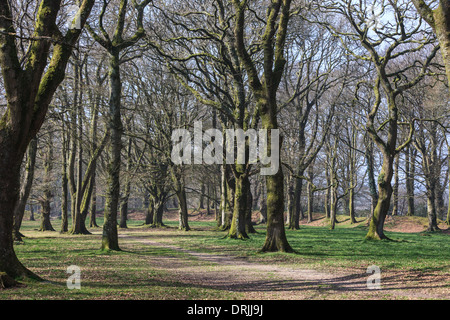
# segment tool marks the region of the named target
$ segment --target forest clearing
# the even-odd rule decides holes
[[[450,0],[0,0],[0,300],[250,300],[254,301],[319,300],[448,300],[450,275]],[[260,317],[260,305],[230,306],[228,312]],[[219,309],[191,305],[187,315],[219,315]]]
[[[339,216],[338,229],[328,230],[324,216],[318,215],[312,224],[302,223],[301,229],[295,232],[288,232],[288,238],[298,253],[268,254],[256,253],[263,240],[264,227],[256,226],[257,234],[252,234],[252,238],[243,242],[224,238],[224,232],[215,230],[216,223],[213,216],[199,213],[190,216],[192,230],[188,233],[177,229],[176,212],[168,213],[164,228],[150,228],[143,226],[144,213],[135,212],[130,215],[129,228],[118,231],[123,251],[105,254],[98,249],[98,240],[101,235],[100,228],[90,229],[93,234],[79,237],[49,232],[37,232],[38,223],[26,221],[24,227],[25,245],[17,247],[18,254],[27,266],[46,279],[46,283],[32,282],[13,290],[0,291],[0,299],[32,299],[55,300],[63,299],[138,300],[142,299],[161,300],[310,300],[372,300],[392,299],[397,300],[448,299],[450,292],[450,250],[449,243],[450,229],[445,229],[439,234],[426,234],[426,218],[397,217],[387,223],[387,230],[395,241],[387,244],[380,244],[364,241],[365,218],[355,225],[349,225],[349,216]],[[69,265],[78,265],[81,269],[81,290],[69,290],[66,285],[67,276],[66,269]],[[367,288],[367,267],[376,264],[381,270],[381,288],[377,290]],[[45,259],[40,253],[42,247],[46,249]]]

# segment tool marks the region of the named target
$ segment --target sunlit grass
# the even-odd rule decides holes
[[[0,291],[0,299],[221,299],[238,299],[242,297],[240,293],[211,288],[206,284],[192,286],[180,280],[167,266],[179,265],[209,269],[211,263],[199,260],[185,252],[175,249],[180,248],[213,254],[237,256],[250,261],[267,264],[288,265],[295,265],[301,268],[326,269],[359,269],[366,268],[370,265],[376,265],[383,269],[398,271],[409,270],[438,273],[450,273],[450,235],[441,233],[406,233],[386,232],[393,241],[365,241],[366,226],[362,222],[357,227],[339,224],[334,231],[325,226],[301,226],[300,230],[286,230],[288,241],[297,253],[259,253],[265,239],[265,225],[256,226],[257,234],[251,234],[248,240],[233,240],[225,237],[226,232],[215,230],[216,222],[190,221],[192,230],[188,232],[177,230],[178,221],[166,221],[167,228],[155,229],[143,227],[141,221],[129,220],[127,229],[119,229],[119,241],[122,251],[116,252],[105,252],[100,250],[101,236],[101,228],[89,228],[91,235],[72,235],[55,232],[38,232],[38,222],[25,221],[22,230],[25,236],[23,244],[16,244],[15,249],[20,261],[28,268],[49,282],[42,283],[25,282],[26,286],[13,289]],[[82,290],[69,290],[65,284],[69,275],[66,268],[71,265],[79,266],[82,271]],[[140,239],[171,245],[172,247],[144,244]],[[54,219],[54,226],[56,230],[60,221]],[[100,217],[97,223],[103,223]]]

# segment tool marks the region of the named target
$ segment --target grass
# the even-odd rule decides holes
[[[181,264],[191,267],[208,269],[211,263],[200,261],[184,252],[164,247],[150,245],[124,238],[119,239],[122,251],[118,252],[100,252],[101,229],[89,229],[96,234],[88,235],[69,235],[56,232],[37,232],[38,222],[24,221],[22,231],[26,236],[24,244],[16,244],[15,249],[20,260],[24,265],[49,282],[41,283],[25,282],[26,286],[7,290],[0,290],[0,299],[151,299],[155,300],[172,299],[242,299],[241,293],[209,287],[208,284],[192,286],[182,279],[182,275],[174,273],[171,267]],[[258,234],[251,234],[250,239],[243,241],[224,238],[225,232],[214,231],[215,222],[190,222],[192,231],[187,232],[177,230],[177,221],[167,221],[168,228],[156,229],[141,228],[142,221],[129,220],[127,231],[119,229],[119,233],[144,237],[152,241],[162,242],[195,251],[236,256],[255,262],[282,265],[296,265],[306,269],[355,269],[362,270],[371,265],[377,265],[383,270],[429,272],[444,275],[450,273],[450,235],[442,233],[386,233],[393,241],[364,241],[366,230],[363,224],[351,228],[346,225],[340,225],[334,230],[330,230],[326,227],[302,226],[300,230],[286,230],[289,243],[298,252],[294,254],[276,253],[258,253],[265,239],[265,226],[257,226]],[[66,281],[70,275],[66,272],[69,265],[78,265],[82,271],[82,290],[67,290]],[[97,223],[102,224],[101,217]],[[53,221],[56,227],[58,221]]]
[[[190,249],[213,253],[217,251],[269,263],[283,261],[302,264],[311,267],[338,267],[342,268],[364,266],[375,264],[381,268],[389,268],[401,270],[410,269],[449,270],[450,252],[450,238],[448,234],[439,233],[411,233],[385,232],[394,241],[371,241],[363,239],[367,232],[364,225],[352,228],[345,225],[334,230],[323,227],[301,226],[300,230],[286,230],[288,241],[297,252],[296,254],[270,253],[261,254],[257,251],[262,247],[265,237],[265,226],[257,227],[258,233],[250,235],[250,240],[238,241],[231,239],[223,239],[221,235],[211,232],[203,237],[192,237],[188,234],[177,238],[178,243]]]

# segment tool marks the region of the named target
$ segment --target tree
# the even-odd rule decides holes
[[[391,184],[394,172],[393,166],[395,157],[411,142],[414,131],[414,120],[409,124],[410,131],[405,141],[398,142],[399,119],[398,99],[400,95],[417,84],[428,74],[428,70],[440,46],[428,47],[435,42],[434,37],[418,23],[409,18],[410,7],[407,1],[388,2],[382,11],[386,13],[387,7],[394,13],[390,23],[383,23],[383,17],[371,17],[370,8],[364,3],[357,4],[347,0],[336,3],[325,2],[320,6],[327,6],[331,11],[339,13],[348,21],[350,30],[345,30],[330,23],[322,23],[331,30],[340,38],[341,42],[356,59],[372,63],[376,71],[376,77],[373,87],[375,102],[367,118],[367,132],[382,153],[383,157],[383,163],[378,178],[378,200],[372,216],[368,232],[366,236],[367,239],[387,239],[383,229],[385,219],[390,207],[393,189]],[[394,66],[396,61],[409,55],[427,50],[428,56],[420,62],[409,65]],[[381,107],[387,107],[387,117],[380,125],[376,126],[376,121],[381,112]],[[405,74],[414,68],[419,70],[414,78],[410,79]],[[422,40],[416,40],[419,34]],[[356,40],[360,46],[355,45]]]
[[[266,18],[263,22],[263,32],[255,35],[261,45],[263,54],[262,58],[263,71],[259,73],[254,60],[250,54],[245,40],[247,28],[245,17],[250,8],[251,1],[246,0],[242,1],[233,0],[233,5],[236,13],[234,20],[235,45],[238,57],[247,73],[250,88],[254,96],[254,100],[261,119],[262,128],[267,130],[269,135],[274,130],[278,130],[277,113],[277,93],[283,74],[286,62],[284,54],[289,21],[292,14],[290,0],[283,0],[273,1],[268,5]],[[267,203],[267,228],[266,239],[261,251],[266,252],[275,251],[294,252],[287,240],[284,225],[284,185],[283,172],[280,167],[275,174],[266,176]],[[268,146],[273,142],[269,137]],[[271,147],[268,147],[268,152],[271,153]],[[281,145],[282,141],[274,141]]]
[[[29,36],[29,50],[21,57],[16,43],[17,35],[15,24],[15,17],[9,1],[0,1],[0,64],[4,86],[6,93],[7,106],[0,122],[0,179],[1,183],[0,192],[0,272],[5,272],[8,276],[16,278],[21,276],[39,278],[23,266],[16,257],[13,246],[13,214],[19,195],[19,186],[20,168],[24,154],[30,141],[35,137],[43,122],[52,98],[58,86],[64,78],[66,65],[81,31],[77,28],[70,28],[64,33],[59,29],[56,23],[62,0],[42,0],[36,13],[34,31]],[[75,18],[73,22],[79,22],[79,26],[83,27],[95,1],[91,0],[83,0]],[[22,88],[29,88],[26,92]]]
[[[52,178],[53,162],[54,162],[53,155],[53,135],[51,129],[48,132],[45,143],[44,153],[44,174],[42,184],[42,194],[39,196],[38,201],[41,206],[41,221],[39,231],[55,231],[51,223],[50,217],[51,211],[51,204],[53,196],[52,184],[53,176]]]
[[[30,141],[27,152],[27,159],[24,173],[21,185],[20,195],[14,211],[14,241],[22,241],[22,234],[20,233],[20,229],[22,222],[25,210],[26,205],[30,194],[33,182],[34,175],[37,150],[37,138],[35,138]]]
[[[110,146],[109,150],[110,158],[110,162],[108,165],[108,187],[104,215],[103,235],[101,248],[104,250],[120,250],[118,241],[117,224],[117,214],[120,196],[120,173],[122,141],[121,142],[123,128],[121,116],[121,93],[122,85],[120,73],[121,56],[121,52],[133,45],[143,37],[145,33],[142,22],[145,8],[152,0],[145,0],[140,3],[134,0],[133,5],[137,12],[136,31],[133,36],[126,39],[123,38],[125,29],[127,12],[129,12],[127,0],[121,0],[119,4],[119,10],[113,36],[111,38],[103,26],[104,22],[104,16],[110,2],[104,1],[102,9],[99,18],[99,27],[101,35],[97,33],[88,24],[87,29],[94,39],[98,43],[108,52],[109,58],[109,68],[108,75],[110,95],[109,96],[109,114]]]
[[[432,27],[438,38],[443,59],[445,65],[448,82],[448,86],[450,87],[450,4],[448,0],[439,0],[439,3],[437,7],[433,9],[425,0],[412,0],[413,3],[421,17]]]
[[[295,169],[295,176],[290,183],[292,187],[292,203],[289,207],[288,214],[288,228],[294,230],[299,229],[299,220],[304,217],[301,205],[303,178],[305,171],[315,159],[323,146],[328,135],[329,129],[333,120],[333,103],[340,95],[347,82],[347,75],[345,68],[341,71],[341,64],[345,64],[343,51],[339,44],[333,36],[323,28],[307,21],[308,13],[304,13],[305,18],[299,17],[293,20],[291,30],[288,39],[286,51],[287,60],[286,69],[280,87],[280,101],[283,97],[285,102],[280,105],[281,112],[286,113],[286,117],[297,122],[297,127],[293,129],[293,134],[285,130],[284,144],[292,142],[292,146],[298,151],[293,155],[293,165]],[[324,122],[319,118],[323,115],[327,115]],[[294,119],[291,114],[295,114]],[[285,146],[285,149],[291,149]]]

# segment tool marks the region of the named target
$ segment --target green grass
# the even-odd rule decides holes
[[[286,230],[287,237],[291,246],[296,250],[296,254],[270,253],[258,253],[265,240],[265,226],[259,226],[256,234],[251,234],[249,240],[243,240],[223,239],[223,235],[211,232],[204,234],[204,237],[191,237],[187,234],[177,239],[178,243],[190,249],[208,252],[218,252],[247,257],[252,259],[270,263],[274,261],[307,264],[313,267],[353,267],[368,266],[374,264],[382,268],[386,268],[402,270],[407,269],[428,270],[449,270],[450,254],[450,235],[441,233],[407,233],[385,232],[394,241],[371,241],[363,239],[367,232],[366,227],[360,226],[351,228],[347,226],[338,227],[334,230],[330,230],[326,227],[301,226],[300,230]]]
[[[159,264],[164,258],[176,264],[181,261],[187,265],[206,269],[211,263],[199,260],[183,252],[163,247],[147,245],[125,238],[118,238],[123,252],[100,252],[101,228],[91,229],[96,234],[88,235],[62,235],[57,232],[37,232],[38,222],[25,221],[22,230],[26,236],[24,244],[16,244],[15,249],[21,262],[28,268],[49,282],[45,283],[25,282],[26,286],[8,290],[0,290],[0,299],[203,299],[242,299],[241,293],[215,289],[206,284],[192,286],[182,281],[172,272],[171,268],[162,268]],[[265,226],[257,226],[258,234],[251,234],[248,240],[234,240],[225,238],[226,232],[214,231],[215,222],[190,222],[192,231],[187,232],[177,230],[177,221],[166,221],[168,228],[154,229],[142,228],[142,221],[129,221],[127,231],[119,230],[119,234],[126,233],[145,238],[151,241],[163,242],[194,251],[237,256],[259,263],[298,265],[302,268],[329,269],[364,269],[371,265],[376,265],[383,269],[402,271],[409,270],[439,273],[444,274],[450,272],[450,235],[442,233],[386,233],[393,241],[364,241],[366,231],[363,225],[353,228],[339,224],[336,230],[330,230],[326,227],[301,226],[300,230],[286,230],[289,243],[297,252],[293,254],[279,253],[258,253],[265,240]],[[69,265],[78,265],[82,271],[82,290],[67,290],[66,281],[69,276],[66,272]],[[55,229],[59,229],[59,221],[53,221]],[[98,218],[99,225],[103,222]]]

